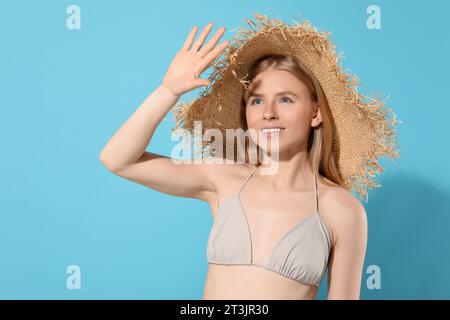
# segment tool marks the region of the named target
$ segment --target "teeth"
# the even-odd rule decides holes
[[[279,132],[280,130],[280,128],[264,128],[260,130],[264,133],[271,132]]]

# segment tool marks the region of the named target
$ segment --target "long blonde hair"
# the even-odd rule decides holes
[[[322,123],[316,127],[312,127],[308,139],[307,153],[314,172],[318,174],[319,179],[325,184],[334,186],[321,177],[325,177],[339,186],[345,187],[344,181],[339,171],[337,164],[338,163],[336,146],[332,144],[332,135],[334,123],[327,99],[316,77],[300,64],[292,56],[274,55],[265,55],[256,60],[249,70],[247,80],[251,82],[259,73],[265,70],[272,69],[282,70],[290,72],[300,80],[308,88],[312,101],[317,104],[322,116]],[[246,108],[247,98],[250,92],[246,89],[241,96],[241,125],[246,131],[248,128],[246,118]],[[258,165],[260,161],[258,157]]]

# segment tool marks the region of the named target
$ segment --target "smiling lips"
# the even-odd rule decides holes
[[[269,136],[280,133],[281,130],[284,130],[284,128],[279,127],[275,127],[273,128],[263,128],[259,129],[260,132],[268,136]]]

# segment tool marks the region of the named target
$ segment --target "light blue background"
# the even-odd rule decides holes
[[[196,200],[169,196],[113,175],[97,160],[101,149],[111,136],[160,82],[171,60],[194,24],[202,27],[209,21],[215,22],[214,31],[223,24],[228,29],[223,39],[231,38],[230,30],[245,23],[244,18],[258,12],[288,21],[301,18],[309,19],[322,30],[329,30],[338,47],[345,52],[344,64],[363,80],[362,92],[376,91],[390,96],[389,105],[403,122],[398,128],[401,154],[396,166],[385,160],[386,172],[378,178],[383,188],[370,192],[369,204],[364,203],[369,219],[369,239],[364,270],[370,265],[379,265],[382,273],[382,289],[370,291],[366,286],[367,273],[363,273],[361,299],[389,299],[450,298],[450,191],[448,142],[450,47],[448,18],[450,7],[447,1],[294,1],[0,1],[0,137],[1,141],[0,176],[0,298],[43,299],[201,299],[206,272],[206,242],[212,219],[208,205]],[[169,138],[173,122],[163,121],[147,150],[167,155],[174,144]],[[369,30],[366,26],[366,9],[371,3],[381,6],[382,30]],[[73,264],[81,266],[82,290],[67,290],[66,285],[66,268]],[[71,3],[81,7],[81,30],[66,29],[67,8]],[[326,286],[321,286],[319,298],[324,299]]]

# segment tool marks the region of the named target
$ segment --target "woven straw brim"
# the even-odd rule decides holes
[[[262,55],[271,54],[281,54],[295,57],[297,61],[317,78],[326,96],[333,117],[333,152],[337,157],[337,165],[347,189],[355,191],[362,197],[367,195],[367,189],[382,186],[373,180],[376,173],[383,171],[378,159],[383,156],[391,159],[399,157],[398,148],[395,131],[398,121],[392,110],[385,107],[385,102],[380,98],[365,96],[358,92],[358,78],[342,69],[339,62],[342,54],[336,54],[336,49],[329,37],[330,32],[320,32],[307,21],[290,25],[280,20],[271,19],[259,14],[255,14],[255,21],[247,19],[250,29],[240,29],[224,53],[212,64],[212,72],[209,78],[211,84],[202,91],[199,98],[190,102],[179,102],[172,111],[176,119],[176,128],[184,128],[192,132],[195,121],[202,121],[202,131],[212,128],[218,128],[226,137],[225,128],[243,128],[243,121],[240,110],[240,99],[249,82],[245,79],[252,63]],[[207,155],[208,141],[203,141],[204,150]]]

